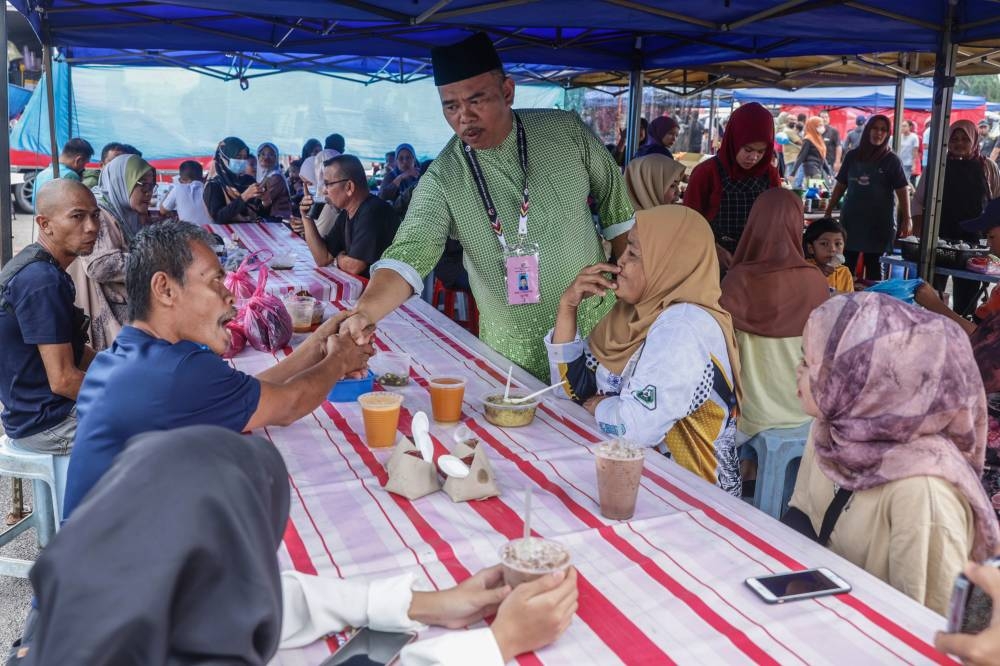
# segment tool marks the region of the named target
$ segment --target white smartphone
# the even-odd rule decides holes
[[[849,592],[853,589],[847,582],[826,568],[815,568],[807,570],[747,578],[744,582],[766,602],[772,604]]]
[[[321,666],[359,665],[372,666],[387,666],[395,661],[404,647],[416,638],[416,632],[384,632],[372,630],[366,627],[357,631],[332,655],[322,662]]]

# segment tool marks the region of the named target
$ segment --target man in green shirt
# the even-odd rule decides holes
[[[417,185],[404,221],[391,246],[371,269],[372,279],[357,305],[357,312],[343,324],[360,340],[370,335],[376,322],[423,289],[423,277],[433,270],[450,236],[463,245],[472,291],[480,310],[480,337],[488,345],[541,379],[550,374],[543,338],[553,324],[561,295],[583,267],[605,261],[605,254],[587,200],[592,194],[598,209],[602,235],[611,242],[617,256],[624,250],[626,235],[635,219],[619,167],[601,142],[576,114],[557,110],[512,110],[515,83],[505,75],[494,47],[485,34],[479,33],[462,42],[432,50],[434,74],[446,119],[455,133]],[[606,296],[588,299],[579,308],[578,324],[584,337],[614,305],[614,294],[609,291]],[[512,268],[507,256],[529,259],[528,268]],[[531,256],[537,253],[537,271],[532,269]]]

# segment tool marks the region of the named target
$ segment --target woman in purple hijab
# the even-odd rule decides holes
[[[807,515],[817,533],[838,488],[852,492],[830,535],[828,545],[834,551],[939,613],[945,612],[954,579],[969,558],[981,560],[996,553],[1000,535],[995,513],[980,483],[986,443],[986,395],[967,335],[952,321],[881,294],[863,292],[834,297],[812,312],[803,335],[804,360],[798,374],[799,395],[805,410],[814,420],[790,505]]]

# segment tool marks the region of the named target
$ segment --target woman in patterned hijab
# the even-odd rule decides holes
[[[858,492],[917,476],[938,477],[948,482],[969,505],[975,522],[972,556],[979,561],[995,553],[1000,539],[996,517],[980,483],[986,445],[986,395],[967,335],[951,321],[881,294],[858,293],[835,297],[814,311],[803,334],[804,357],[800,394],[810,393],[816,413],[811,435],[818,467],[834,484]]]

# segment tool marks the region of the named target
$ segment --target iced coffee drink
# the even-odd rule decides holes
[[[595,452],[598,488],[601,513],[604,517],[615,520],[627,520],[633,517],[643,468],[645,450],[622,440],[615,439],[600,445]]]
[[[566,569],[570,563],[570,554],[560,543],[537,537],[531,537],[511,540],[500,549],[500,558],[503,570],[505,584],[513,588],[522,583],[534,580],[549,573]]]

